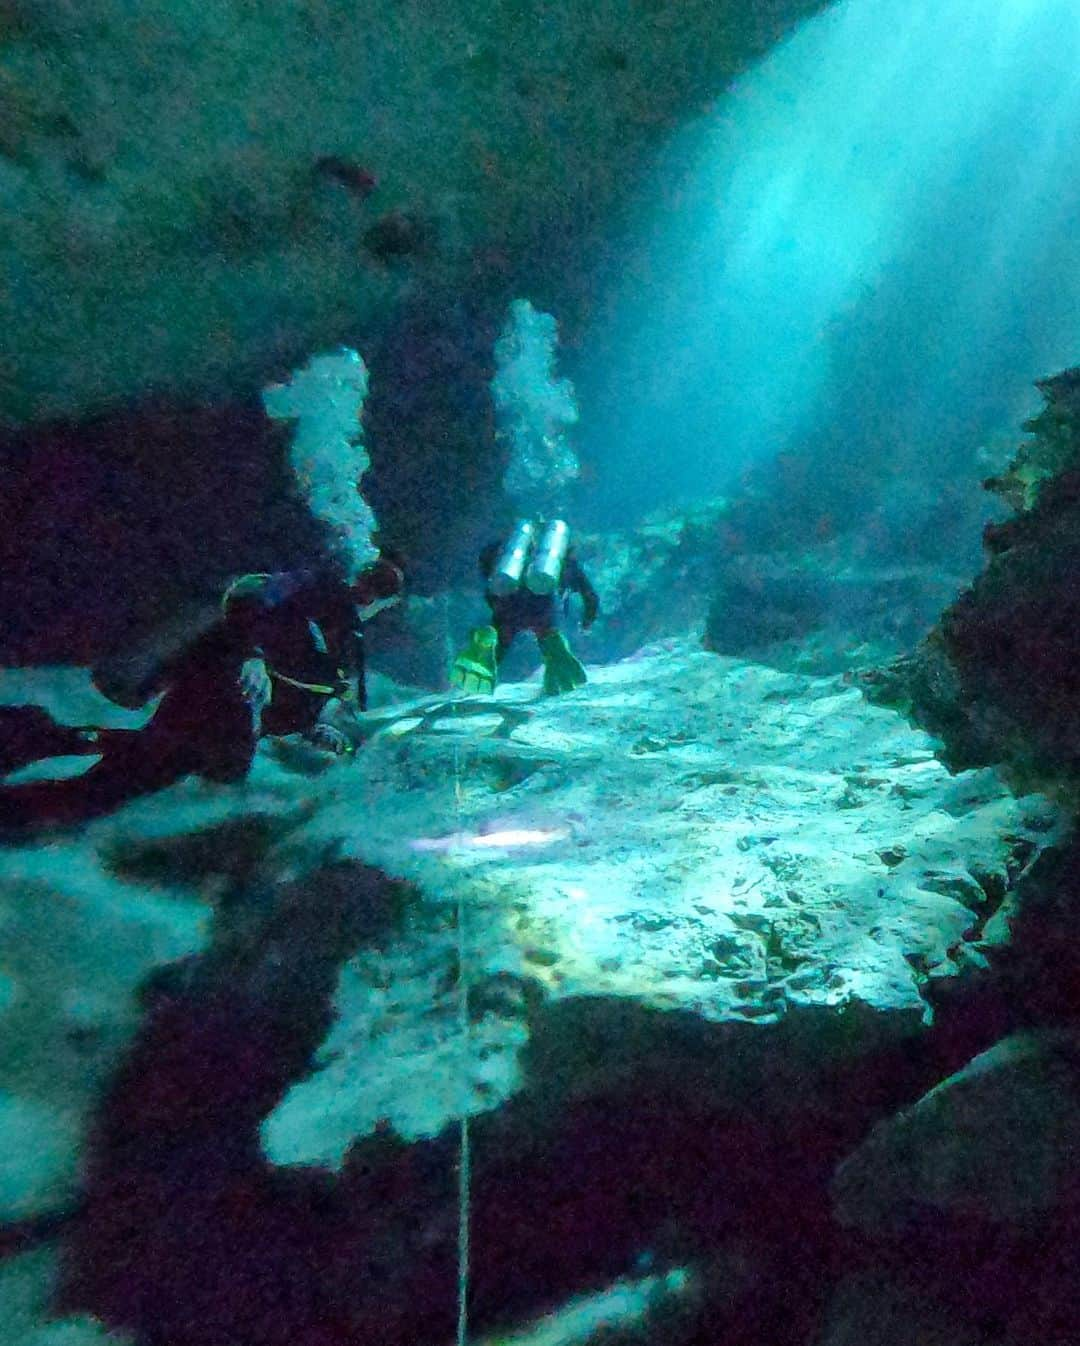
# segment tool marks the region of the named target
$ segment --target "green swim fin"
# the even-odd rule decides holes
[[[539,642],[544,664],[543,689],[545,694],[555,695],[573,690],[587,683],[587,675],[584,667],[571,651],[564,635],[557,631],[550,631]]]
[[[465,692],[487,694],[493,692],[497,681],[497,665],[496,661],[497,633],[493,626],[483,626],[472,629],[468,643],[453,661],[450,672],[451,685]]]

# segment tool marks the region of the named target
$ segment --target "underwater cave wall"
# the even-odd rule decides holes
[[[268,0],[254,8],[238,0],[207,6],[155,0],[132,12],[121,0],[7,0],[0,8],[0,360],[0,425],[81,416],[148,394],[181,398],[252,392],[312,350],[360,331],[385,329],[405,295],[448,280],[463,289],[509,273],[539,244],[530,277],[551,276],[628,189],[649,148],[721,92],[734,72],[772,46],[794,22],[821,7],[820,0],[762,0],[751,7],[697,0],[673,8],[650,0],[602,0],[585,8],[565,0],[362,6],[347,0]]]
[[[1039,414],[1024,425],[1030,437],[1022,444],[1010,468],[985,484],[1016,511],[1006,521],[988,524],[983,535],[988,558],[984,570],[945,612],[932,633],[913,655],[886,676],[873,695],[909,707],[916,719],[943,741],[945,758],[956,769],[999,763],[1010,772],[1018,788],[1063,791],[1074,800],[1080,779],[1080,494],[1080,369],[1071,369],[1037,383],[1045,404]]]

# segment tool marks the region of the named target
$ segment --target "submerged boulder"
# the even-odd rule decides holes
[[[1067,1029],[1019,1033],[1003,1040],[935,1088],[911,1108],[882,1124],[838,1170],[834,1191],[840,1220],[870,1232],[901,1228],[927,1211],[997,1223],[1022,1223],[1080,1196],[1080,1032]]]
[[[1005,1346],[988,1338],[976,1327],[965,1323],[954,1313],[928,1298],[921,1287],[881,1272],[854,1272],[843,1278],[831,1296],[822,1333],[813,1346]]]

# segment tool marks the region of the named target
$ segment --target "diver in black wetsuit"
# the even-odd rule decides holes
[[[584,685],[588,677],[557,626],[556,600],[569,592],[576,592],[583,601],[582,628],[589,629],[599,612],[599,597],[569,545],[569,529],[562,520],[552,520],[544,524],[522,519],[507,541],[489,543],[480,553],[480,568],[486,584],[485,597],[491,613],[492,625],[476,627],[470,634],[469,642],[453,662],[450,675],[452,685],[469,692],[493,692],[499,667],[517,635],[526,630],[536,635],[544,662],[543,687],[546,694],[558,694]]]
[[[342,704],[361,711],[367,706],[360,622],[399,598],[404,584],[400,567],[383,555],[351,584],[332,572],[311,570],[243,576],[228,587],[215,619],[177,652],[157,662],[149,672],[128,686],[98,678],[100,689],[122,704],[139,707],[157,693],[164,693],[151,719],[142,729],[72,729],[41,721],[38,708],[12,708],[38,713],[24,718],[24,726],[34,730],[41,751],[27,756],[34,737],[23,732],[20,763],[13,763],[11,751],[0,755],[5,770],[54,752],[99,753],[101,759],[80,776],[0,787],[0,826],[17,829],[79,821],[108,813],[126,801],[160,789],[192,773],[214,782],[236,782],[248,774],[260,736],[299,733],[336,752],[348,747],[343,735],[325,722],[328,707]]]

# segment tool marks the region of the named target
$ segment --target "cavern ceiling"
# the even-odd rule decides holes
[[[572,313],[566,257],[596,244],[605,221],[665,137],[720,95],[733,73],[776,43],[794,22],[822,7],[819,0],[590,0],[472,0],[451,5],[412,0],[375,6],[343,0],[220,0],[212,5],[156,0],[132,8],[118,0],[0,0],[0,425],[14,427],[58,417],[79,418],[143,396],[210,397],[255,387],[313,348],[387,329],[405,297],[427,287],[455,291],[508,287],[543,270]]]

